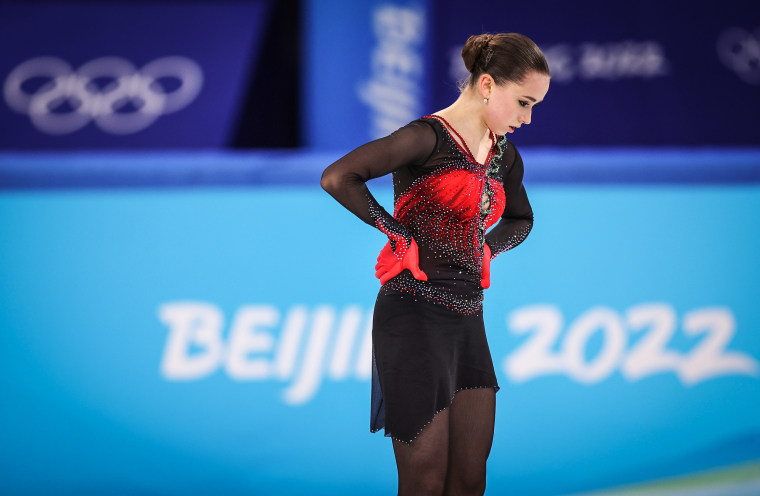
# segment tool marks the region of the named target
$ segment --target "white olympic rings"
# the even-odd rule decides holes
[[[197,63],[185,57],[172,56],[156,59],[137,70],[129,60],[116,57],[96,58],[75,70],[64,60],[54,57],[38,57],[25,61],[13,69],[4,81],[3,92],[6,103],[16,112],[28,115],[36,129],[48,134],[59,135],[72,133],[82,128],[92,121],[105,132],[118,135],[132,134],[147,128],[162,115],[178,111],[191,103],[200,93],[203,83],[203,72]],[[167,90],[162,80],[179,80],[179,86],[171,91]],[[29,91],[36,84],[36,89]]]
[[[729,68],[737,73],[741,79],[750,84],[756,85],[760,83],[760,28],[757,29],[754,34],[741,28],[735,27],[731,27],[723,31],[720,35],[717,41],[717,48],[718,54],[722,62]]]

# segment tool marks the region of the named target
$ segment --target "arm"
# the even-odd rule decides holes
[[[486,234],[486,241],[491,251],[491,258],[518,245],[527,237],[533,226],[533,213],[523,184],[524,166],[519,152],[515,149],[515,157],[513,163],[504,177],[503,182],[506,198],[506,204],[504,212],[498,224]]]
[[[361,146],[327,167],[322,176],[321,183],[322,187],[346,208],[366,223],[379,229],[388,236],[397,256],[402,257],[407,248],[412,242],[411,235],[406,228],[390,215],[373,197],[366,185],[368,180],[388,174],[403,167],[422,164],[429,158],[437,144],[437,138],[435,132],[431,126],[421,121],[415,121],[387,136]]]

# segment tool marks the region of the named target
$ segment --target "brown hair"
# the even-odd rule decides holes
[[[475,84],[480,76],[486,73],[492,76],[496,84],[500,85],[508,82],[521,83],[528,72],[535,71],[541,74],[550,75],[548,64],[541,50],[530,38],[518,33],[504,33],[493,35],[488,33],[470,36],[463,47],[461,54],[470,76],[464,83],[462,89]]]

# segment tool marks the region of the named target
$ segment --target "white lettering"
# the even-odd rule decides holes
[[[575,46],[564,43],[541,48],[549,65],[553,82],[568,83],[578,78],[585,81],[602,80],[613,80],[633,78],[648,79],[665,76],[669,73],[670,64],[663,47],[659,42],[650,40],[644,41],[625,40],[625,41],[605,43],[587,42]]]
[[[290,378],[294,372],[297,356],[307,320],[307,310],[302,306],[295,306],[288,313],[285,320],[275,363],[274,367],[278,377],[283,380]]]
[[[332,380],[340,380],[345,379],[348,374],[352,351],[355,339],[362,316],[362,310],[356,306],[352,306],[344,309],[340,323],[336,343],[334,348],[332,360],[329,369],[329,374]]]
[[[369,81],[359,85],[357,89],[359,98],[371,108],[372,137],[385,136],[418,116],[421,108],[422,80],[424,65],[421,46],[425,38],[425,17],[423,12],[416,9],[391,5],[382,5],[376,9],[373,15],[374,32],[378,42],[371,56],[371,75]]]
[[[310,338],[300,372],[294,383],[284,391],[285,402],[292,405],[303,404],[313,397],[321,382],[325,351],[331,328],[335,320],[335,310],[331,307],[325,306],[317,309],[312,322]]]
[[[633,307],[627,312],[626,319],[630,332],[637,332],[648,327],[650,329],[630,352],[621,367],[621,371],[629,381],[635,381],[649,375],[665,372],[676,372],[682,364],[682,356],[678,353],[668,350],[667,346],[676,328],[676,312],[667,304],[646,304]]]
[[[356,377],[361,380],[370,380],[372,373],[372,351],[373,347],[372,342],[372,332],[373,314],[371,311],[367,318],[363,334],[363,339],[361,344],[356,366]]]
[[[543,50],[545,56],[550,67],[551,77],[552,81],[563,82],[571,81],[575,77],[576,73],[573,57],[573,46],[566,44],[558,44]]]
[[[616,312],[604,307],[596,307],[587,311],[571,324],[565,337],[560,336],[562,317],[557,307],[542,305],[515,310],[508,319],[508,326],[515,335],[533,331],[533,336],[503,361],[503,368],[512,381],[519,382],[545,375],[563,373],[582,383],[598,382],[608,377],[619,368],[626,379],[633,381],[659,373],[674,372],[686,386],[691,386],[708,379],[724,375],[759,376],[760,364],[751,355],[726,349],[735,331],[736,323],[732,312],[726,308],[703,308],[687,313],[683,320],[683,331],[689,336],[708,334],[697,346],[685,355],[666,349],[674,330],[676,319],[674,310],[666,304],[644,304],[631,308],[626,315],[627,327]],[[601,351],[591,363],[586,362],[585,349],[590,338],[597,329],[603,330],[604,339]],[[627,335],[649,325],[651,331],[626,354]],[[561,345],[561,351],[554,350]]]
[[[692,385],[700,381],[713,377],[730,374],[758,376],[758,362],[746,354],[737,352],[728,352],[726,348],[734,334],[736,325],[733,314],[727,308],[705,308],[688,313],[684,320],[684,330],[687,335],[694,336],[702,334],[707,334],[690,354],[679,371],[679,375],[685,384]]]
[[[236,381],[281,381],[287,383],[281,398],[287,405],[307,404],[318,392],[326,375],[332,381],[369,380],[372,372],[372,314],[355,305],[340,310],[329,304],[310,309],[298,304],[285,312],[272,305],[243,305],[235,314],[227,341],[223,335],[224,317],[217,305],[203,302],[181,301],[160,305],[157,316],[169,329],[160,365],[161,376],[171,381],[199,380],[212,374],[222,367],[227,376]],[[698,308],[686,313],[681,320],[681,328],[686,337],[703,336],[692,349],[677,351],[668,348],[678,328],[679,319],[671,304],[649,303],[630,307],[623,315],[607,307],[593,307],[568,323],[567,332],[563,334],[564,320],[561,310],[553,305],[534,305],[516,309],[506,319],[507,328],[515,335],[529,335],[520,346],[502,360],[502,367],[511,382],[523,382],[544,376],[562,374],[577,382],[585,384],[599,383],[618,371],[629,381],[637,381],[657,374],[672,373],[686,386],[693,386],[709,379],[727,375],[760,376],[760,363],[749,354],[728,350],[737,326],[732,310],[724,307]],[[587,347],[598,332],[602,342],[592,358],[588,358]],[[628,348],[629,335],[644,334]]]
[[[584,79],[606,79],[611,80],[630,77],[651,78],[667,74],[667,63],[661,45],[653,41],[643,42],[624,41],[617,43],[603,44],[587,43],[580,45],[580,58],[579,62],[580,74]]]
[[[512,380],[516,382],[522,382],[538,376],[561,372],[566,368],[562,358],[552,351],[552,347],[558,340],[563,322],[561,313],[556,307],[549,305],[535,305],[515,311],[509,316],[507,325],[514,334],[523,335],[535,330],[533,336],[516,352],[507,357],[504,363],[505,370]]]
[[[570,326],[564,344],[563,353],[568,372],[579,382],[588,383],[599,382],[612,372],[623,353],[626,343],[626,337],[623,325],[616,313],[603,307],[597,307],[589,310],[580,317]],[[601,329],[604,335],[603,347],[594,361],[590,363],[585,360],[585,348],[590,337],[597,329]]]
[[[162,305],[159,310],[159,318],[170,330],[161,364],[161,372],[169,380],[192,380],[208,375],[216,369],[222,358],[223,352],[222,330],[223,326],[223,314],[216,305],[200,302],[178,302]],[[199,348],[194,353],[191,348]]]
[[[250,357],[251,354],[260,353],[271,353],[274,345],[274,337],[263,330],[277,325],[279,317],[278,311],[270,305],[264,306],[244,306],[238,311],[234,322],[229,340],[228,354],[226,362],[226,371],[231,378],[238,380],[246,380],[265,379],[271,375],[271,360],[262,357],[254,358]]]

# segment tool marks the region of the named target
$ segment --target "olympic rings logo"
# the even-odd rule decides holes
[[[92,121],[103,131],[117,135],[133,134],[147,128],[161,116],[178,111],[190,104],[200,93],[203,83],[203,72],[197,63],[185,57],[172,56],[156,59],[137,70],[129,60],[116,57],[96,58],[75,70],[64,60],[54,57],[37,57],[24,62],[13,69],[4,82],[3,95],[8,106],[16,112],[28,115],[32,123],[39,131],[54,135],[70,134],[82,128]]]
[[[750,84],[756,85],[760,83],[760,28],[757,29],[754,34],[737,27],[732,27],[723,31],[719,37],[717,43],[717,48],[718,54],[722,62],[729,68],[737,73],[741,79]]]

